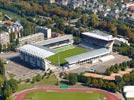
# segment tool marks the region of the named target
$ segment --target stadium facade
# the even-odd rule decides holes
[[[48,60],[47,62],[46,58],[55,54],[55,53],[50,50],[47,49],[49,48],[42,48],[32,45],[29,44],[25,45],[21,47],[18,49],[20,53],[20,57],[22,61],[23,60],[25,62],[31,64],[29,65],[33,65],[31,66],[36,69],[37,68],[46,70],[49,69],[48,64]]]
[[[45,47],[51,48],[55,48],[67,45],[73,44],[74,40],[73,42],[73,36],[71,35],[66,35],[58,37],[50,39],[49,39],[36,43],[37,45],[41,45]]]
[[[73,44],[73,36],[71,35],[63,35],[65,36],[61,36],[56,38],[45,40],[42,41],[35,44],[29,44],[22,46],[19,48],[18,49],[18,50],[20,54],[20,59],[27,63],[29,63],[33,68],[37,68],[46,70],[50,68],[50,66],[48,66],[50,62],[46,59],[50,56],[54,55],[55,53],[55,52],[52,48],[60,47],[63,46],[71,44]]]
[[[65,60],[68,62],[68,66],[75,65],[73,64],[86,63],[96,63],[100,61],[102,62],[107,61],[114,58],[111,54],[113,47],[114,41],[114,37],[113,39],[112,35],[109,35],[103,32],[98,30],[95,30],[91,32],[83,32],[81,35],[81,42],[84,46],[85,45],[90,48],[93,48],[93,50],[85,53],[83,53],[79,55],[74,56],[66,58]]]
[[[113,39],[112,35],[107,34],[101,31],[95,30],[91,32],[83,32],[81,35],[82,38],[81,39],[82,43],[87,46],[91,47],[95,49],[106,48],[111,52],[112,52],[114,41],[114,37]]]
[[[81,55],[78,55],[66,58],[66,60],[68,63],[70,65],[78,63],[88,63],[86,62],[90,63],[94,63],[99,61],[98,60],[102,57],[106,56],[110,54],[110,51],[109,50],[105,48],[103,48],[95,50],[80,54]]]

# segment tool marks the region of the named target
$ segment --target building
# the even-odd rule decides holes
[[[19,48],[18,49],[18,50],[20,54],[20,59],[29,64],[34,68],[47,70],[51,67],[47,66],[49,65],[49,63],[46,59],[46,58],[55,54],[52,50],[48,50],[50,49],[44,47],[40,47],[33,45],[28,44],[23,46]]]
[[[3,22],[5,29],[6,27],[6,31],[8,31],[10,33],[15,33],[15,37],[16,39],[20,37],[21,37],[21,31],[23,31],[23,27],[18,21],[14,22],[10,21],[5,21]]]
[[[115,40],[114,44],[118,45],[122,45],[120,44],[124,43],[128,45],[130,45],[130,43],[128,42],[129,41],[123,38],[120,38],[116,37],[115,39],[114,37],[114,42]]]
[[[0,32],[0,43],[3,47],[5,45],[6,47],[9,43],[10,45],[10,37],[8,32]]]
[[[134,99],[134,86],[124,86],[123,91],[125,94],[126,98]]]
[[[46,27],[40,26],[36,26],[36,32],[39,33],[39,32],[44,33],[44,37],[47,38],[51,38],[51,33],[52,35],[51,30],[51,29]]]
[[[68,63],[68,65],[78,64],[85,63],[95,63],[101,60],[101,58],[109,55],[110,53],[110,51],[109,50],[105,48],[101,48],[101,49],[94,50],[84,53],[83,53],[79,55],[74,56],[66,58],[65,59]]]
[[[69,2],[69,0],[62,0],[61,3],[62,5],[67,6]]]
[[[84,47],[92,49],[92,50],[89,51],[85,53],[79,54],[81,55],[77,55],[70,57],[64,59],[66,60],[68,64],[66,64],[70,67],[76,64],[89,63],[94,64],[92,63],[105,62],[109,60],[114,59],[114,55],[113,57],[111,54],[113,48],[114,38],[112,36],[98,30],[95,30],[91,32],[85,32],[81,33],[81,43],[80,45],[84,46]]]
[[[44,39],[44,34],[42,33],[37,33],[24,37],[20,38],[19,41],[20,46],[27,44],[30,44],[35,43],[41,41],[45,40]]]
[[[111,52],[112,52],[114,41],[114,37],[113,39],[112,35],[110,35],[98,30],[93,30],[95,31],[87,32],[83,32],[81,35],[82,39],[81,37],[81,42],[85,45],[89,47],[97,49],[102,48],[106,48]]]
[[[50,48],[54,48],[63,46],[71,44],[73,44],[74,40],[73,42],[73,36],[71,35],[63,35],[65,36],[61,36],[54,38],[48,39],[37,43],[35,44],[40,45]]]
[[[49,0],[50,3],[55,3],[55,0]]]

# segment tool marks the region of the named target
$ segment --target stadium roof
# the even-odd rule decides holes
[[[103,31],[95,30],[91,32],[83,32],[82,34],[87,36],[99,39],[107,41],[109,41],[113,40],[113,39],[112,35],[107,34],[102,32]]]
[[[33,45],[32,45],[29,44],[25,45],[19,48],[20,51],[27,53],[32,55],[43,59],[48,57],[52,55],[54,55],[54,53],[45,49],[40,48]]]
[[[91,51],[84,53],[83,53],[79,55],[74,56],[66,58],[64,59],[70,64],[71,64],[75,63],[89,59],[93,58],[104,55],[110,53],[110,51],[109,50],[105,48],[100,48],[102,49],[99,49]]]
[[[37,43],[37,44],[42,45],[47,45],[58,42],[63,41],[69,39],[73,39],[73,36],[71,35],[66,35],[62,36],[50,39],[45,40]]]

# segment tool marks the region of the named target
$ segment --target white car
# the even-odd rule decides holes
[[[95,72],[96,71],[95,68],[90,68],[89,71],[91,72]]]

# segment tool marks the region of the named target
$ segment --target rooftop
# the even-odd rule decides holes
[[[74,56],[66,58],[65,60],[70,64],[80,62],[78,61],[82,61],[88,59],[89,59],[100,56],[105,54],[110,53],[109,50],[105,48],[100,48],[102,49],[99,49],[91,51],[84,53],[83,53],[79,55]]]
[[[33,45],[28,44],[26,45],[25,45],[19,48],[20,51],[28,53],[32,55],[43,59],[53,55],[55,54],[47,49],[38,47]]]
[[[73,39],[73,36],[71,35],[65,35],[63,36],[62,36],[54,38],[41,41],[36,44],[41,45],[47,45],[58,42],[63,41],[69,39]]]
[[[134,86],[124,86],[124,92],[134,92]]]
[[[110,35],[98,30],[93,30],[95,31],[87,32],[83,32],[82,34],[90,37],[97,38],[102,40],[109,41],[113,40],[113,39],[112,35]]]
[[[32,37],[33,38],[37,36],[44,36],[44,34],[40,32],[38,33],[37,33],[23,37],[18,40],[20,41],[24,41],[22,40],[28,39]]]

